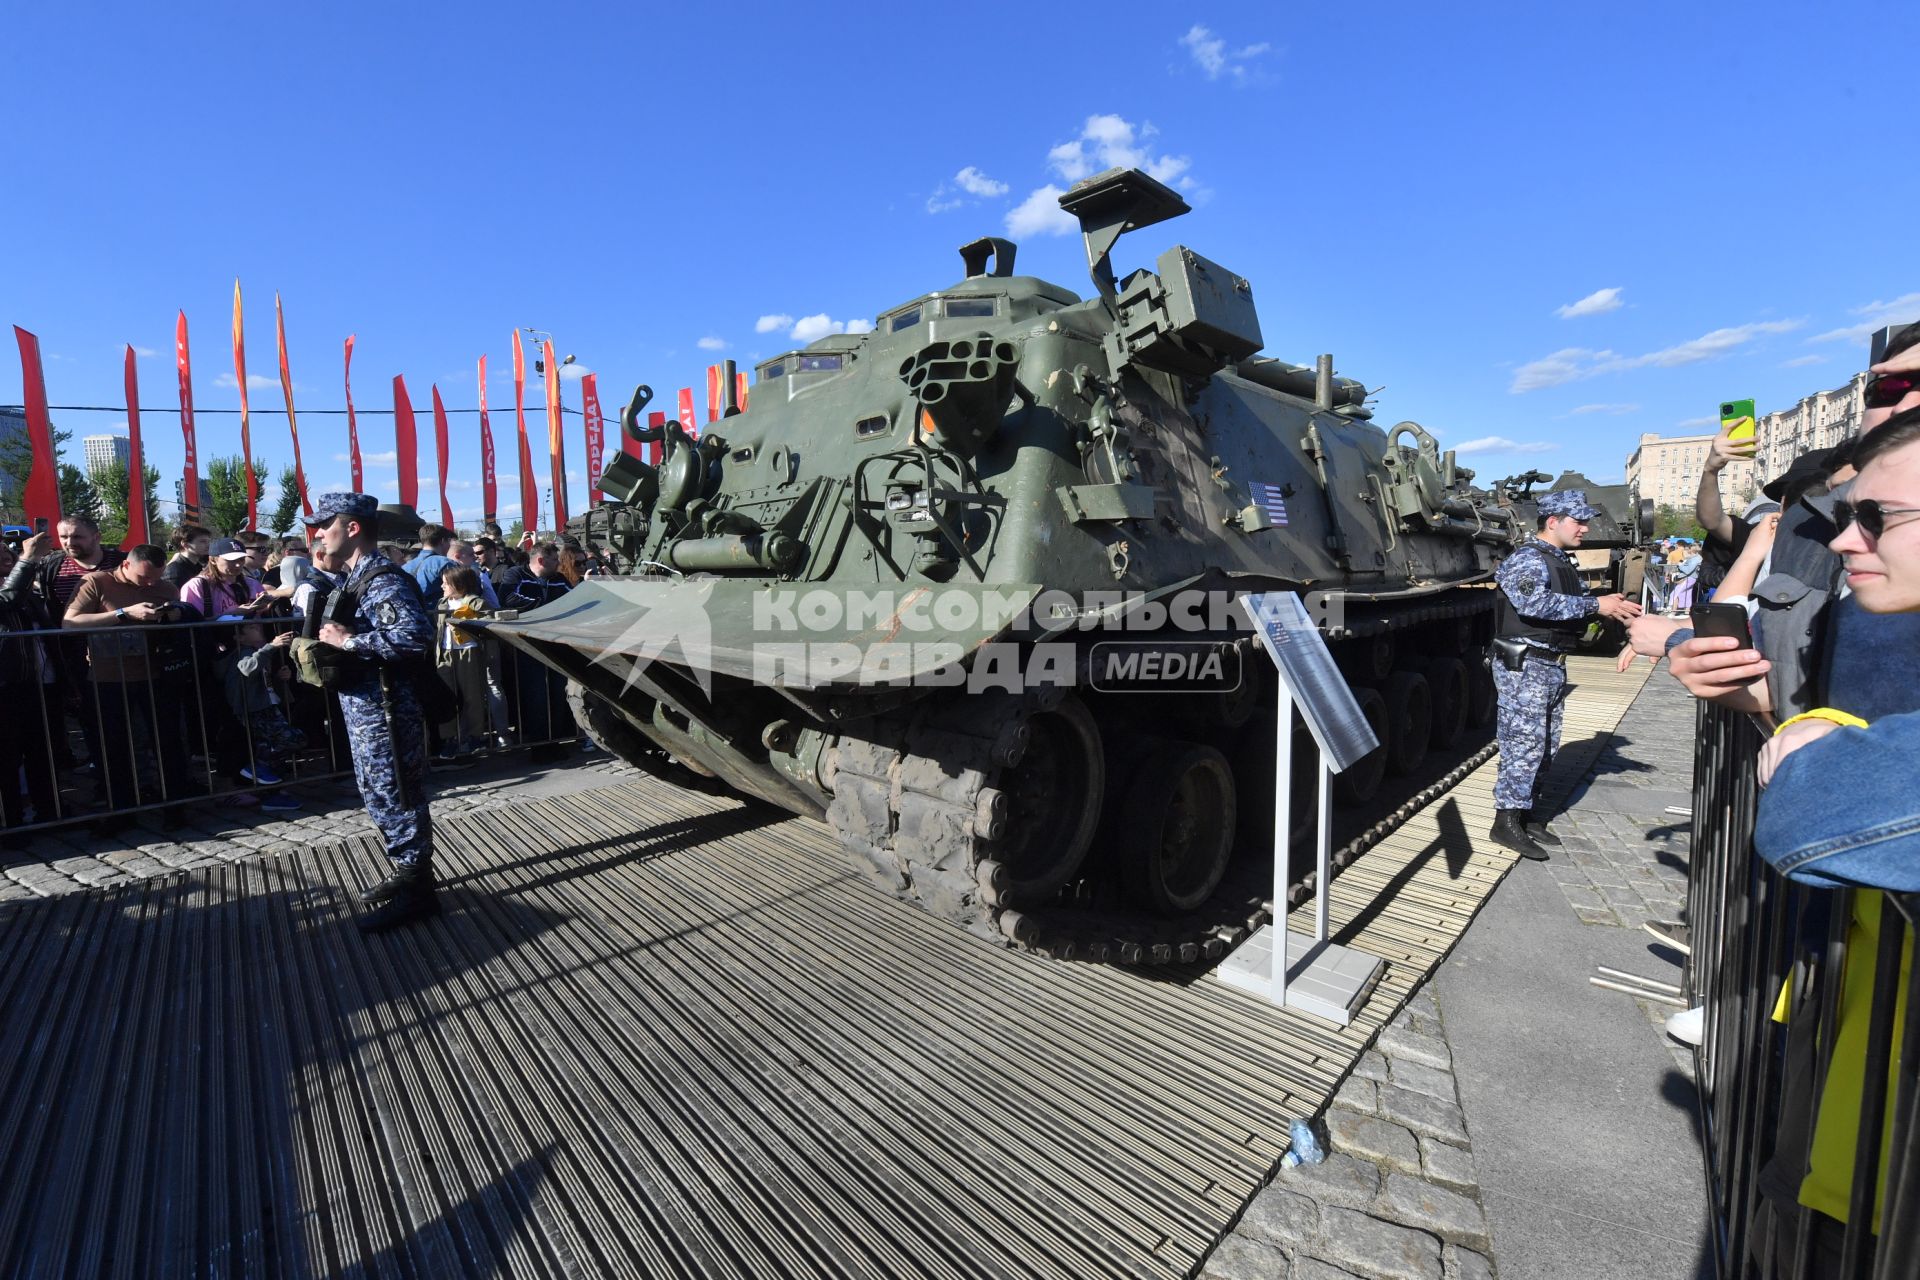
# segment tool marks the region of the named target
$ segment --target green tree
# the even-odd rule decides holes
[[[16,508],[23,500],[26,486],[31,474],[33,458],[31,443],[27,432],[19,431],[8,435],[4,440],[0,440],[0,489],[4,489]],[[54,427],[53,442],[56,460],[60,457],[63,445],[71,439],[71,432]]]
[[[283,535],[293,530],[302,513],[298,478],[294,468],[289,465],[283,467],[278,478],[279,496],[270,518],[270,531],[276,534]]]
[[[82,516],[92,519],[97,525],[105,523],[106,515],[100,498],[81,469],[69,463],[61,462],[59,466],[59,485],[62,516]]]
[[[210,458],[207,463],[203,500],[203,511],[216,535],[231,536],[247,528],[247,480],[244,460],[238,455]],[[264,492],[267,486],[267,469],[264,461],[256,459],[252,466],[256,490]]]
[[[1678,536],[1704,540],[1706,532],[1698,523],[1691,507],[1683,512],[1671,505],[1663,505],[1656,509],[1654,523],[1654,535],[1656,539]]]
[[[92,471],[89,481],[99,500],[105,515],[102,525],[103,539],[113,546],[123,540],[129,527],[131,498],[128,461],[116,458]],[[141,541],[155,541],[155,533],[165,529],[164,522],[158,520],[158,488],[160,474],[157,468],[147,465],[143,469],[145,477],[145,503],[148,528],[142,534]]]

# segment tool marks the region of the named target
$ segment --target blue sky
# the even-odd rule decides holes
[[[722,355],[748,363],[957,279],[960,242],[1014,231],[1022,270],[1087,292],[1083,252],[1039,192],[1115,160],[1141,163],[1185,189],[1195,213],[1122,242],[1118,265],[1144,265],[1176,239],[1252,280],[1270,354],[1304,363],[1330,350],[1340,371],[1378,387],[1381,419],[1422,421],[1488,479],[1534,466],[1618,478],[1639,433],[1696,431],[1724,397],[1751,396],[1773,409],[1854,374],[1876,321],[1920,318],[1920,271],[1900,229],[1919,189],[1905,127],[1920,8],[1747,5],[1143,5],[888,7],[465,6],[11,7],[0,106],[11,123],[0,222],[0,319],[39,333],[53,403],[119,404],[122,344],[157,353],[140,361],[148,448],[170,498],[181,450],[170,360],[173,315],[184,307],[192,326],[198,406],[235,406],[227,332],[233,279],[246,286],[255,450],[276,466],[290,457],[274,364],[272,294],[283,295],[310,484],[344,483],[345,420],[305,412],[341,406],[341,341],[355,333],[355,405],[389,407],[391,376],[404,372],[421,418],[421,463],[431,470],[430,384],[453,406],[473,406],[476,357],[489,353],[505,512],[514,511],[508,349],[512,328],[533,325],[598,374],[610,410],[641,380],[670,392]],[[454,504],[463,520],[478,510],[478,434],[472,416],[454,417]],[[391,418],[364,416],[370,488],[393,492]],[[238,451],[237,418],[200,417],[202,456]],[[76,435],[120,426],[124,414],[57,414]],[[0,403],[19,402],[18,361],[0,351]],[[568,418],[570,463],[580,470],[580,420]],[[538,383],[528,392],[539,454]]]

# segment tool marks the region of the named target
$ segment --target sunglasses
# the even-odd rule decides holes
[[[1857,521],[1866,533],[1877,540],[1883,535],[1889,516],[1901,516],[1920,513],[1920,507],[1898,507],[1884,506],[1876,500],[1869,499],[1854,503],[1841,501],[1834,504],[1834,521],[1838,531],[1843,532]]]
[[[1920,387],[1920,377],[1910,373],[1887,373],[1870,378],[1864,389],[1864,407],[1873,409],[1893,407],[1909,394]]]

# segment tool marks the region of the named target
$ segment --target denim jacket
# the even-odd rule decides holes
[[[1908,893],[1920,891],[1920,757],[1920,710],[1886,717],[1867,728],[1840,728],[1790,755],[1775,772],[1760,801],[1754,840],[1758,855],[1793,880],[1822,887],[1870,887]]]

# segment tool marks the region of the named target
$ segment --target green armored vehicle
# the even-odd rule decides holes
[[[664,777],[740,793],[829,823],[858,866],[883,887],[980,934],[1060,955],[1134,962],[1216,955],[1256,916],[1270,881],[1274,680],[1235,601],[1237,593],[1291,588],[1304,594],[1384,746],[1340,780],[1345,800],[1365,800],[1387,770],[1410,771],[1492,713],[1482,647],[1491,632],[1491,564],[1512,541],[1512,516],[1473,494],[1470,475],[1417,424],[1375,425],[1361,383],[1257,355],[1263,345],[1250,282],[1181,246],[1121,278],[1109,264],[1118,237],[1189,211],[1178,194],[1137,170],[1111,170],[1076,185],[1060,202],[1083,228],[1095,296],[1014,273],[1015,245],[989,237],[962,247],[963,277],[882,313],[871,333],[832,336],[760,364],[749,411],[728,410],[697,439],[675,424],[643,429],[644,386],[622,418],[630,436],[664,445],[657,468],[616,456],[602,484],[625,508],[607,526],[634,577],[590,579],[559,602],[491,629],[568,676],[581,722],[608,749]]]

